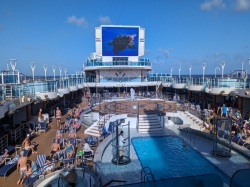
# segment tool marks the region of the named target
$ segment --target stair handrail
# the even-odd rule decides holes
[[[145,176],[148,174],[152,174],[152,171],[150,167],[146,166],[142,168],[141,171],[141,182],[146,182],[145,181]],[[150,172],[145,172],[145,169],[148,169],[149,171]],[[145,175],[143,177],[143,173],[144,171]],[[144,177],[144,181],[143,180]]]

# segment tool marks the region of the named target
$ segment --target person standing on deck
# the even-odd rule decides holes
[[[124,151],[124,146],[125,142],[128,138],[129,137],[125,138],[123,137],[124,133],[122,130],[119,135],[118,139],[119,149],[118,147],[119,151],[119,162],[122,162],[123,161]]]
[[[131,100],[135,100],[134,93],[135,95],[135,91],[132,86],[130,90]]]
[[[25,175],[26,177],[25,173],[27,170],[27,158],[28,157],[24,156],[24,151],[21,151],[20,154],[21,156],[18,161],[17,166],[17,171],[19,175],[19,180],[18,178],[17,184],[21,184],[20,183],[22,184],[24,181]]]
[[[59,108],[57,106],[56,113],[57,127],[59,128],[60,127],[61,117],[61,112]]]
[[[38,122],[40,123],[42,120],[42,109],[39,109],[38,116]]]
[[[227,113],[227,107],[225,105],[224,103],[221,109],[222,111],[222,116],[225,117],[226,117]]]

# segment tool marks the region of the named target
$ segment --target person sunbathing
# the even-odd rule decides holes
[[[77,129],[81,126],[80,125],[77,118],[76,117],[75,122],[73,126],[73,129]]]
[[[56,133],[56,137],[55,138],[60,142],[62,142],[62,134],[60,130],[57,130]]]
[[[29,127],[29,132],[30,136],[37,136],[38,134],[38,132],[36,132],[30,128]]]
[[[2,164],[5,160],[5,158],[9,156],[8,154],[8,150],[6,148],[4,154],[0,156],[0,163]]]
[[[23,146],[24,144],[24,149],[26,150],[30,150],[31,149],[32,150],[32,154],[37,154],[37,153],[34,149],[34,145],[31,145],[31,140],[30,142],[29,134],[27,134],[27,136],[22,143]]]
[[[66,153],[67,157],[67,158],[71,158],[74,152],[74,146],[72,145],[70,139],[69,141],[68,139],[67,144],[65,148]]]
[[[60,144],[58,143],[58,139],[55,139],[55,143],[52,144],[51,149],[50,157],[53,158],[55,154],[57,154],[60,149]]]
[[[68,137],[71,138],[76,138],[76,132],[75,134],[74,129],[71,129],[71,130]]]

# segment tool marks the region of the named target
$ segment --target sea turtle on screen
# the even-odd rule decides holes
[[[119,51],[125,50],[127,47],[130,48],[135,49],[136,47],[134,43],[133,44],[134,37],[137,35],[135,34],[133,35],[120,35],[116,36],[113,40],[109,42],[109,45],[113,45],[113,52],[118,55],[120,55]]]

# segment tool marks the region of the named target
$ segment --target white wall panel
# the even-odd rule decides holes
[[[145,29],[144,28],[140,28],[139,33],[139,56],[143,56],[144,55],[145,47]]]
[[[100,27],[96,28],[95,29],[95,35],[96,49],[96,54],[97,56],[101,56],[102,54],[102,47],[101,34],[102,36],[101,32],[102,34],[101,29]]]

